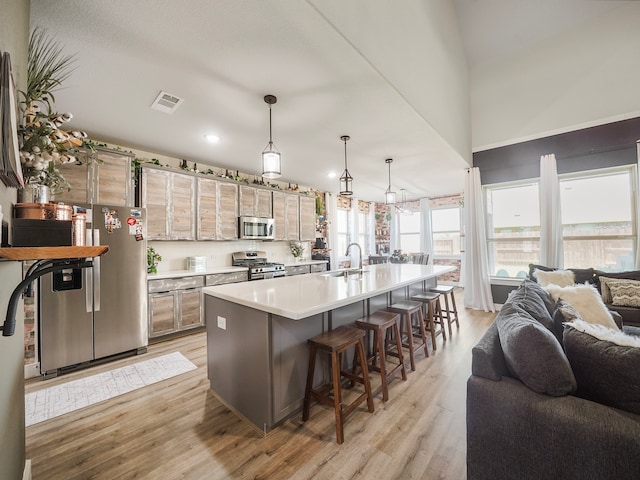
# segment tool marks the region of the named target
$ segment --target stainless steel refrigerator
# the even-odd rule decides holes
[[[47,274],[39,279],[39,353],[41,374],[54,377],[62,368],[78,366],[99,359],[126,352],[137,353],[145,351],[148,341],[146,274],[147,270],[145,210],[137,207],[116,207],[108,205],[74,205],[75,212],[86,212],[86,245],[109,245],[109,251],[101,257],[96,257],[91,268],[66,270],[57,274]]]

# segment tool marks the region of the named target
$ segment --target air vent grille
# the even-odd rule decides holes
[[[164,91],[161,91],[155,99],[151,106],[151,108],[168,114],[172,114],[182,103],[185,100],[174,95]]]

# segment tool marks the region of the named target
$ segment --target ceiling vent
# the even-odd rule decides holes
[[[172,94],[168,93],[162,90],[155,99],[150,108],[169,114],[173,114],[176,109],[181,105],[184,100]]]

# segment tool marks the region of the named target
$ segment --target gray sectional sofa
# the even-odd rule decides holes
[[[599,340],[563,324],[555,304],[547,292],[533,281],[526,280],[511,295],[472,353],[472,373],[467,384],[467,480],[532,479],[640,479],[640,368],[640,348],[621,347]]]

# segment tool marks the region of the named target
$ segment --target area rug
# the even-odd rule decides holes
[[[30,393],[25,396],[25,424],[29,426],[64,414],[132,391],[198,368],[179,352],[169,354],[147,360],[88,377],[68,382]]]

